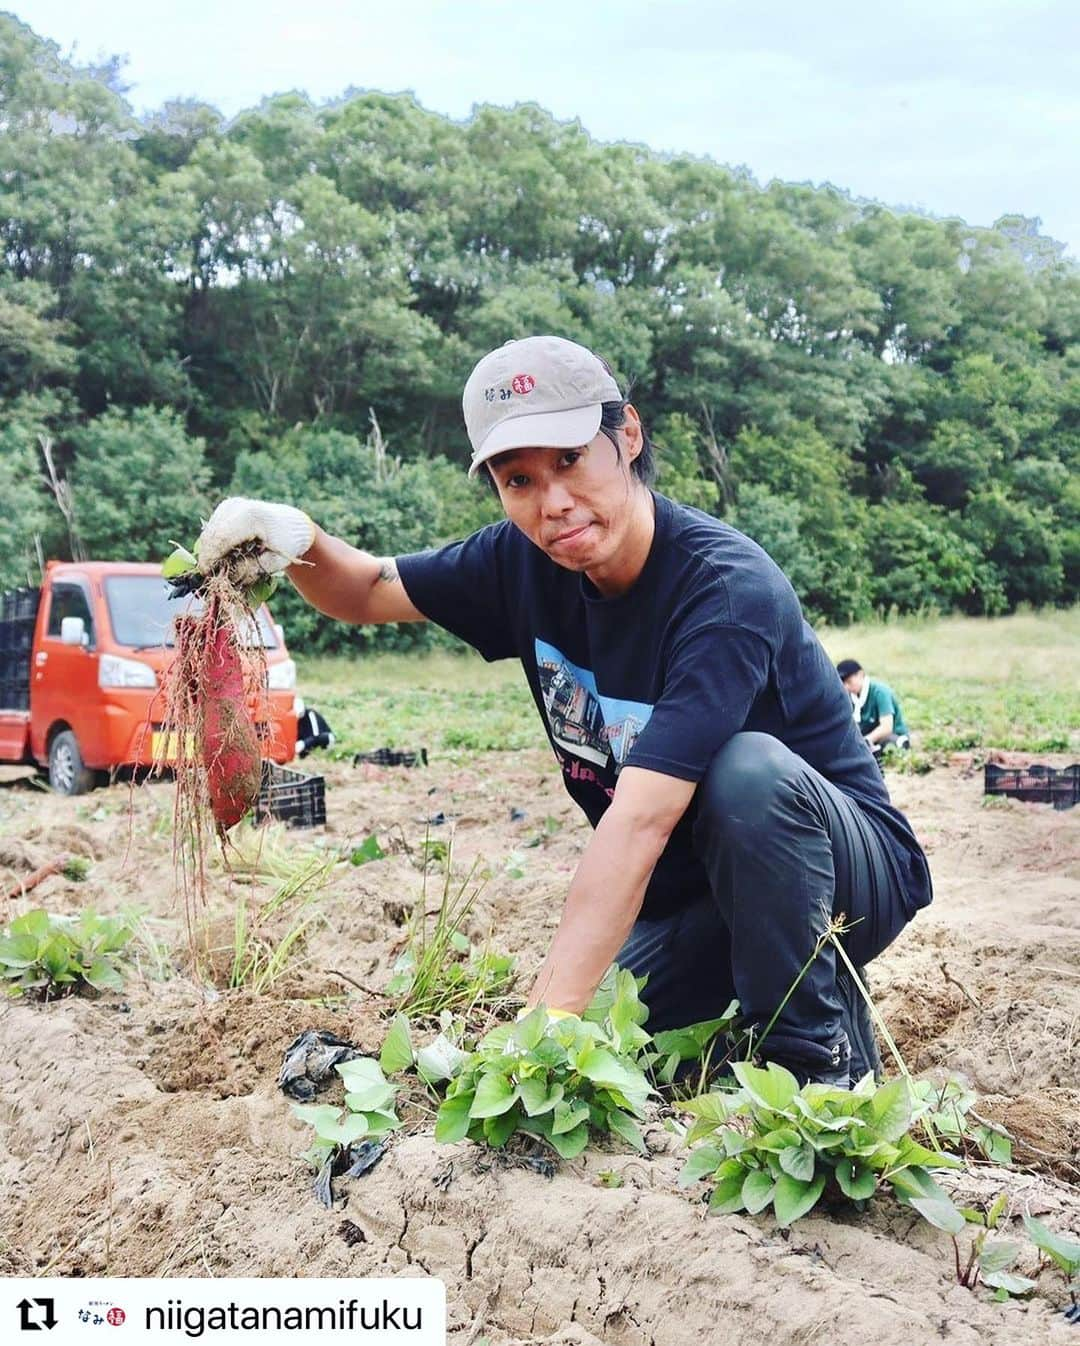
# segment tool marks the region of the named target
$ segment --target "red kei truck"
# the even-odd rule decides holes
[[[46,770],[53,790],[70,795],[83,794],[105,779],[113,767],[149,766],[161,748],[162,676],[173,658],[171,643],[174,617],[199,599],[170,599],[159,564],[48,562],[42,587],[13,590],[0,596],[0,763],[32,764]],[[264,605],[255,616],[258,635],[266,651],[268,668],[267,719],[258,725],[264,757],[282,765],[296,754],[295,664],[286,649],[281,628],[273,624]]]

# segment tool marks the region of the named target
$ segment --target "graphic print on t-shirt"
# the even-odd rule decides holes
[[[616,769],[622,765],[638,736],[651,717],[653,705],[604,696],[598,691],[594,674],[577,666],[552,645],[537,638],[534,643],[538,674],[551,735],[559,747],[578,757],[606,767],[613,761]]]

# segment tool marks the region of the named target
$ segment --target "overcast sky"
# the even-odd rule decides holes
[[[747,165],[759,180],[828,181],[859,195],[987,225],[1010,211],[1042,217],[1044,231],[1069,243],[1071,256],[1080,258],[1080,9],[1078,0],[814,0],[293,0],[80,0],[21,0],[16,14],[81,62],[112,53],[127,54],[130,100],[139,112],[178,96],[196,96],[233,115],[271,93],[299,88],[322,101],[350,87],[414,91],[424,106],[460,119],[478,102],[537,101],[561,118],[578,117],[594,137],[712,156],[723,163]]]

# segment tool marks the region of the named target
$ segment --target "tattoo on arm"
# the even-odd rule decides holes
[[[381,561],[378,577],[379,581],[392,584],[398,581],[399,577],[397,569],[392,559],[387,558]]]

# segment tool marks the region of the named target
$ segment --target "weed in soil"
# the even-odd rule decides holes
[[[84,856],[71,856],[64,865],[62,871],[63,876],[71,882],[84,882],[88,877],[91,866],[90,861]]]
[[[218,941],[221,922],[202,921],[198,928],[196,965],[201,976],[230,989],[246,987],[258,995],[264,994],[287,975],[305,965],[304,949],[308,934],[325,920],[317,905],[338,861],[336,856],[310,852],[292,858],[291,867],[277,870],[284,875],[273,891],[263,902],[257,902],[249,892],[238,891],[234,903],[229,947]]]
[[[961,1157],[943,1150],[942,1139],[978,1150],[994,1163],[1009,1163],[1012,1149],[1007,1134],[972,1112],[976,1096],[958,1079],[916,1082],[840,939],[844,918],[840,915],[818,943],[781,1005],[781,1009],[826,943],[831,941],[863,998],[900,1071],[900,1077],[878,1086],[870,1072],[850,1090],[812,1082],[801,1088],[793,1074],[773,1062],[762,1068],[743,1060],[731,1067],[739,1088],[732,1092],[703,1094],[680,1105],[695,1119],[685,1139],[693,1149],[679,1181],[687,1185],[707,1177],[711,1184],[709,1207],[719,1213],[759,1213],[771,1206],[780,1225],[787,1226],[811,1211],[829,1188],[861,1207],[885,1185],[898,1199],[954,1238],[964,1228],[965,1218],[932,1176],[933,1171],[964,1166]],[[1015,1259],[1004,1244],[987,1253],[984,1267],[981,1242],[968,1265],[969,1278],[984,1273],[999,1278],[992,1284],[1008,1293],[1009,1269]],[[758,1041],[763,1041],[775,1020],[775,1014]]]
[[[996,1230],[1009,1200],[1005,1193],[1001,1193],[990,1206],[984,1209],[962,1208],[961,1213],[965,1222],[977,1228],[969,1250],[966,1265],[962,1265],[960,1250],[955,1234],[953,1240],[957,1282],[966,1288],[973,1289],[980,1283],[996,1291],[995,1299],[1005,1300],[1012,1296],[1023,1296],[1035,1289],[1036,1282],[1011,1270],[1022,1253],[1021,1245],[999,1239],[988,1243],[989,1235]]]
[[[409,925],[405,946],[395,961],[386,994],[394,1000],[396,1011],[412,1019],[433,1020],[446,1011],[471,1019],[479,1013],[490,1013],[511,991],[515,976],[513,959],[486,947],[473,947],[463,929],[486,882],[479,875],[476,861],[459,884],[453,879],[453,843],[451,838],[442,857],[443,885],[440,900],[430,925],[427,909],[428,868],[426,848],[421,893]]]

